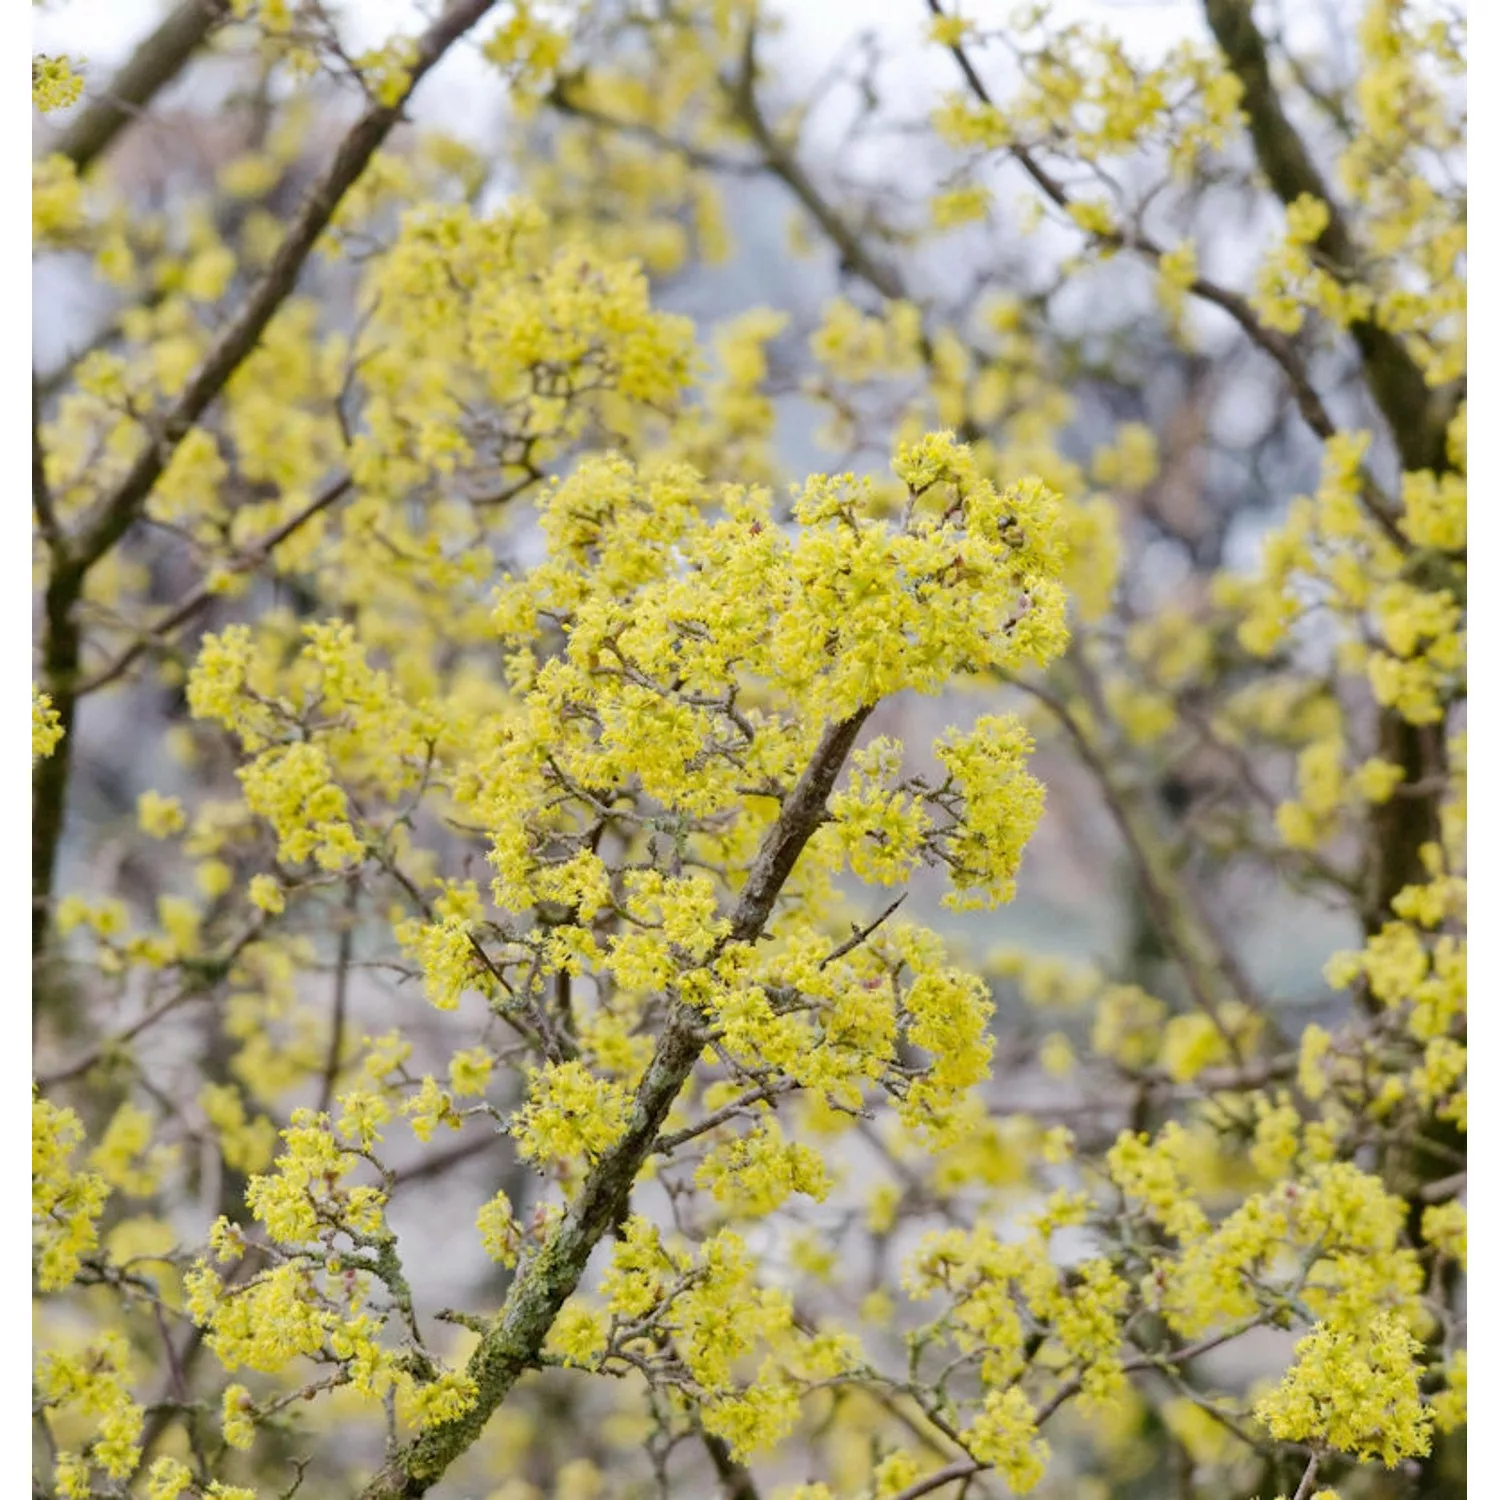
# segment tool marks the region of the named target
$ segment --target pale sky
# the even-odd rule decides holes
[[[911,58],[912,80],[925,93],[954,84],[951,63],[934,48],[916,46],[929,18],[924,0],[771,0],[766,8],[789,22],[774,51],[783,68],[794,74],[805,70],[810,81],[848,38],[861,29],[873,29],[904,58]],[[47,0],[33,12],[32,50],[81,57],[94,77],[107,76],[169,9],[166,0]],[[1142,53],[1162,52],[1187,36],[1203,36],[1201,16],[1196,0],[1055,0],[1051,10],[1058,21],[1084,19],[1104,23]],[[416,118],[465,134],[481,133],[494,122],[485,102],[496,97],[493,76],[473,45],[455,49],[436,71],[442,87],[428,80],[418,92],[412,112]],[[360,49],[401,31],[415,32],[433,7],[410,0],[350,0],[336,9],[347,41]],[[1016,9],[1015,0],[962,0],[958,11],[984,24],[1002,20]],[[494,25],[493,19],[475,29],[481,39]]]

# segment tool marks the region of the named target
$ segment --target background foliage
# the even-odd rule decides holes
[[[317,0],[180,0],[112,77],[72,54],[35,56],[34,238],[41,354],[33,380],[34,1495],[459,1497],[1038,1495],[1444,1497],[1465,1493],[1465,27],[1462,7],[1410,0],[1312,8],[1201,0],[1169,39],[1067,11],[894,3],[826,50],[802,12],[749,0],[454,0],[373,41]],[[416,118],[464,63],[493,115],[448,132]]]

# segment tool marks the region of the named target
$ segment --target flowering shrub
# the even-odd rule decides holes
[[[1368,0],[1343,73],[1266,35],[1245,0],[1202,0],[1209,37],[1151,58],[1089,24],[929,11],[923,60],[945,84],[899,127],[934,164],[885,199],[861,146],[903,112],[875,44],[828,78],[862,100],[843,172],[818,157],[804,106],[774,108],[767,58],[778,19],[748,0],[660,6],[450,2],[420,32],[352,53],[315,3],[189,5],[110,86],[61,55],[33,60],[35,107],[60,114],[34,167],[35,250],[110,287],[118,308],[82,354],[36,380],[33,482],[38,627],[32,704],[35,1077],[33,1104],[34,1493],[60,1497],[481,1494],[497,1500],[681,1493],[810,1500],[1002,1493],[1255,1497],[1437,1497],[1464,1493],[1466,580],[1463,21],[1433,0]],[[228,160],[171,178],[163,212],[108,150],[217,28],[260,103]],[[732,251],[740,179],[792,205],[788,252],[820,268],[794,298],[716,322],[670,309]],[[427,74],[469,39],[509,106],[505,140],[490,152],[404,119]],[[1060,899],[1070,925],[1116,907],[1125,936],[1058,952],[1012,901],[1038,900],[1078,824],[1091,830]],[[827,473],[784,471],[791,412],[818,412]],[[1236,274],[1214,229],[1223,198],[1269,229]],[[961,296],[933,267],[980,266]],[[1253,396],[1275,420],[1245,439]]]

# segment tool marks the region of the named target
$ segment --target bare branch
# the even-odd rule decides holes
[[[67,543],[55,510],[45,471],[45,457],[40,434],[40,394],[35,376],[33,376],[32,393],[32,419],[31,423],[33,506],[39,528],[49,549],[56,558],[66,555]]]
[[[967,1479],[984,1471],[988,1466],[977,1459],[967,1458],[952,1462],[896,1492],[891,1500],[916,1500],[950,1484]]]
[[[133,1023],[110,1036],[78,1058],[55,1071],[37,1079],[37,1087],[43,1093],[85,1074],[137,1037],[190,1000],[203,998],[201,992],[181,989],[146,1011]]]
[[[739,176],[758,175],[762,169],[760,162],[737,159],[704,149],[670,135],[645,122],[618,119],[575,98],[567,92],[567,79],[560,79],[547,96],[547,102],[561,114],[581,119],[624,135],[631,136],[682,157],[688,163],[701,169]]]
[[[207,607],[217,595],[206,580],[190,593],[162,619],[142,633],[139,638],[107,665],[78,685],[75,696],[82,698],[118,680],[148,649],[164,643],[164,639]],[[230,569],[237,572],[248,571],[264,562],[274,549],[314,517],[340,500],[352,487],[352,478],[346,474],[337,477],[307,505],[251,545]]]
[[[1224,999],[1239,998],[1255,1006],[1264,1015],[1233,959],[1201,912],[1187,882],[1177,879],[1165,852],[1127,801],[1114,774],[1066,704],[1056,694],[1034,682],[1018,677],[1009,679],[1048,708],[1068,734],[1080,758],[1096,780],[1133,863],[1155,925],[1183,975],[1194,1003],[1214,1023],[1232,1056],[1238,1056],[1235,1040],[1224,1025],[1218,1008]]]
[[[394,1172],[393,1185],[405,1185],[442,1176],[451,1169],[488,1151],[494,1147],[497,1138],[493,1135],[475,1137],[457,1144],[444,1151],[426,1155],[409,1167]]]
[[[1425,1184],[1419,1191],[1417,1195],[1423,1203],[1437,1203],[1446,1201],[1455,1197],[1466,1190],[1467,1182],[1467,1169]]]
[[[1277,197],[1287,205],[1306,193],[1328,207],[1328,223],[1314,245],[1342,278],[1357,275],[1362,256],[1339,206],[1284,108],[1271,78],[1266,44],[1254,21],[1248,0],[1203,0],[1203,15],[1243,90],[1241,101],[1258,162]],[[1445,431],[1450,401],[1432,388],[1397,337],[1369,319],[1352,322],[1350,331],[1359,350],[1368,387],[1392,433],[1404,470],[1446,469]]]
[[[491,8],[495,0],[456,0],[424,34],[418,45],[406,91],[395,104],[370,106],[345,136],[328,168],[307,193],[267,269],[235,317],[224,328],[162,422],[159,439],[146,446],[80,538],[75,566],[83,573],[108,551],[136,518],[143,503],[183,439],[257,345],[265,329],[292,291],[304,264],[343,199],[400,119],[412,91],[455,41]]]
[[[720,80],[746,129],[763,153],[768,168],[789,187],[839,252],[844,263],[888,300],[899,300],[905,295],[896,272],[874,258],[850,226],[839,216],[808,177],[799,160],[777,136],[766,119],[755,94],[754,25],[749,24],[741,64],[736,77]]]
[[[235,316],[224,327],[164,419],[157,439],[147,445],[62,558],[55,557],[44,598],[43,677],[65,732],[56,752],[38,764],[33,781],[33,954],[39,954],[45,945],[56,852],[64,824],[81,643],[76,611],[89,570],[117,543],[139,516],[153,488],[183,439],[254,349],[268,324],[293,290],[303,266],[337,208],[399,120],[412,91],[451,46],[493,6],[495,0],[454,0],[418,41],[405,92],[393,105],[369,107],[344,137],[330,165],[306,195],[268,267]]]
[[[103,90],[90,94],[85,108],[70,124],[54,150],[71,160],[80,173],[105,152],[131,120],[137,117],[150,101],[175,79],[201,45],[229,13],[228,0],[183,0],[144,41]]]

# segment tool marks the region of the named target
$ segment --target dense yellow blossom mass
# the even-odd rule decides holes
[[[180,6],[113,80],[74,53],[33,57],[35,256],[108,320],[33,384],[34,1493],[64,1500],[265,1500],[271,1496],[915,1500],[923,1494],[1453,1500],[1465,1492],[1467,537],[1465,24],[1443,0],[1362,0],[1334,58],[1305,54],[1244,0],[1200,0],[1206,39],[1151,49],[1038,6],[912,6],[930,73],[896,86],[880,29],[800,76],[796,8],[734,0],[450,0],[396,35],[354,35],[312,0]],[[413,121],[427,74],[461,52],[505,111],[486,143]],[[220,134],[171,142],[162,91],[205,48],[228,80]]]

